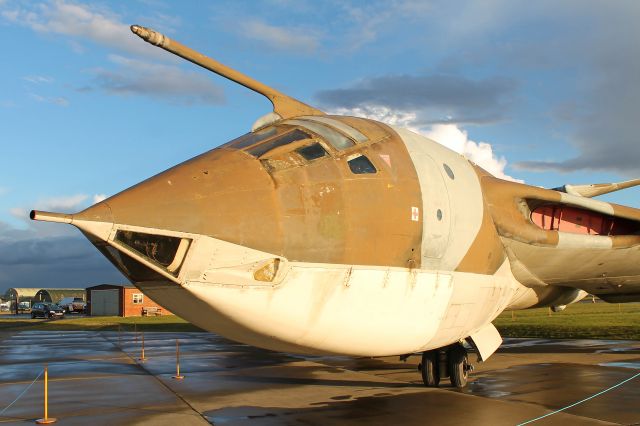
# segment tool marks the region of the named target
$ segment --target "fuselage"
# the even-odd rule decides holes
[[[472,335],[508,308],[527,308],[549,297],[561,297],[565,289],[525,287],[514,278],[505,248],[496,229],[481,183],[486,173],[460,155],[423,136],[369,120],[347,117],[321,116],[278,121],[180,164],[73,216],[73,223],[141,290],[173,312],[200,327],[248,344],[281,351],[376,356],[413,353],[451,344]]]

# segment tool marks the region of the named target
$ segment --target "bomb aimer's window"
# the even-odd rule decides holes
[[[190,245],[191,239],[158,235],[122,230],[118,230],[116,234],[115,239],[135,252],[171,273],[177,275]]]

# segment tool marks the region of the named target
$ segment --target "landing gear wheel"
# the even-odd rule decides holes
[[[439,385],[440,377],[438,366],[438,352],[433,350],[431,351],[425,351],[422,355],[422,361],[420,365],[419,369],[421,373],[424,385],[428,387],[436,387]]]
[[[451,384],[455,387],[461,389],[467,385],[469,372],[472,368],[468,361],[468,356],[466,351],[462,345],[457,345],[448,351],[448,366]]]

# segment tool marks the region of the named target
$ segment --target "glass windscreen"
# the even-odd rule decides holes
[[[299,129],[294,130],[267,141],[261,144],[252,147],[246,150],[247,152],[256,157],[260,157],[267,152],[275,148],[292,143],[297,141],[312,138],[309,134]]]
[[[227,148],[242,149],[247,147],[258,143],[274,136],[287,130],[287,128],[267,127],[269,128],[262,129],[255,132],[248,133],[233,140],[222,146]]]
[[[315,133],[321,137],[335,148],[339,150],[347,149],[355,145],[354,141],[348,138],[339,132],[323,124],[319,123],[301,120],[294,120],[286,120],[285,124],[297,125],[305,128]]]

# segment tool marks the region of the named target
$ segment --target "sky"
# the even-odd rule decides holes
[[[131,23],[150,27],[323,111],[373,118],[420,132],[467,156],[500,177],[545,187],[618,181],[640,177],[640,2],[633,0],[590,1],[586,0],[547,1],[489,0],[431,1],[398,0],[366,1],[275,0],[255,1],[172,2],[160,0],[103,1],[0,1],[0,150],[0,294],[10,287],[77,287],[126,281],[74,227],[28,221],[29,209],[77,212],[140,181],[248,131],[255,120],[272,109],[267,99],[146,43],[128,31]],[[606,201],[640,207],[640,190],[634,188],[604,197]]]

